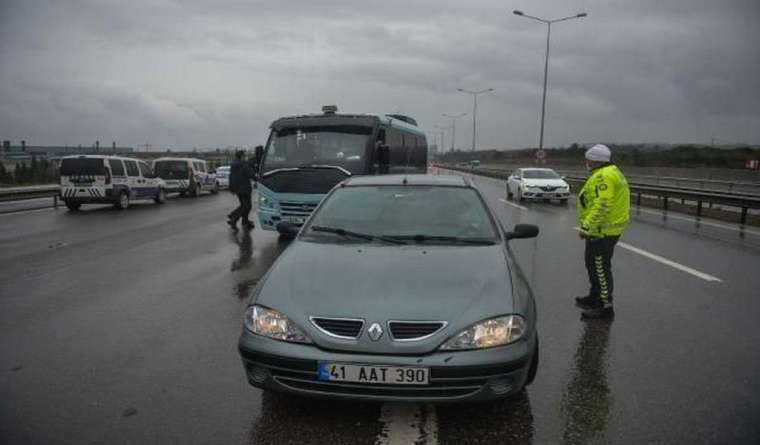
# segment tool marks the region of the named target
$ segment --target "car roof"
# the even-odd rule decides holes
[[[519,170],[528,171],[554,171],[553,169],[549,168],[522,168]]]
[[[189,158],[169,157],[162,157],[154,160],[154,162],[163,161],[183,161],[202,162],[206,162],[205,160],[196,158]]]
[[[111,155],[96,155],[88,154],[86,155],[70,155],[64,156],[60,158],[61,160],[74,159],[101,159],[105,160],[112,159],[125,160],[138,161],[145,162],[145,160],[137,158],[128,157]]]
[[[358,176],[352,177],[344,181],[343,185],[348,186],[373,186],[396,185],[413,185],[436,186],[451,186],[466,187],[470,185],[466,179],[460,176],[450,175],[408,174],[410,175],[386,175]]]

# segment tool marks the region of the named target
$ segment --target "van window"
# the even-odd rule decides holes
[[[128,176],[134,177],[138,177],[139,176],[139,172],[136,161],[129,160],[125,160],[124,162],[126,166]]]
[[[150,167],[145,163],[143,162],[139,162],[139,166],[142,176],[147,178],[148,177],[152,176],[152,172]]]
[[[102,158],[69,158],[61,160],[60,173],[63,176],[92,175],[105,175],[105,166]]]
[[[124,166],[121,160],[115,159],[109,159],[108,161],[111,168],[112,175],[117,177],[121,177],[125,176],[125,171]]]
[[[158,176],[163,179],[188,179],[188,166],[186,161],[157,161],[154,166]]]

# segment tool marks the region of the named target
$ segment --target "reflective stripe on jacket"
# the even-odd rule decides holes
[[[630,203],[630,190],[626,179],[620,170],[613,164],[607,164],[592,171],[579,194],[577,202],[577,214],[581,230],[584,234],[595,237],[622,235],[629,219]]]

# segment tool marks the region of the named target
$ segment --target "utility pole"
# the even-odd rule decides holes
[[[479,95],[495,91],[493,88],[489,88],[477,91],[472,91],[460,88],[458,88],[457,91],[469,94],[473,96],[473,105],[472,144],[471,151],[475,152],[476,144],[476,124],[477,102],[477,96]]]

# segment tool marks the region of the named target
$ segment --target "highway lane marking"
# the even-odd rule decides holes
[[[502,198],[499,198],[499,202],[500,201],[506,204],[517,208],[523,210],[528,210],[527,207],[522,206],[511,202]]]
[[[381,408],[381,413],[379,421],[382,425],[381,431],[375,441],[375,445],[405,445],[409,444],[438,445],[438,429],[435,408],[431,405],[400,403],[384,403]]]
[[[723,280],[714,276],[697,270],[669,259],[620,241],[616,244],[625,249],[666,265],[700,278],[706,281],[723,282]],[[575,230],[580,231],[580,227],[574,227]]]

